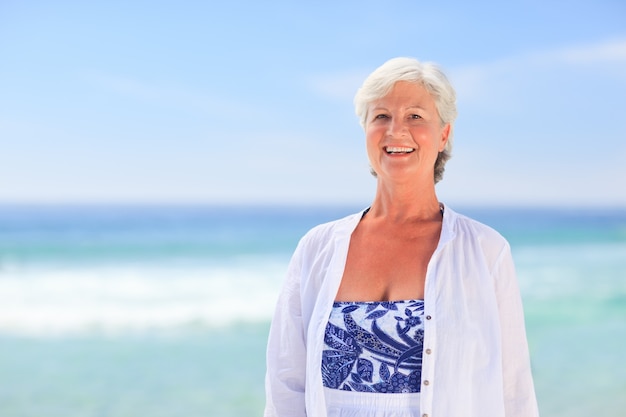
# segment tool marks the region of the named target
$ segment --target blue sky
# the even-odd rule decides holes
[[[410,56],[440,63],[457,89],[459,113],[455,129],[455,148],[443,181],[437,186],[440,199],[454,205],[585,205],[626,207],[626,3],[621,1],[425,2],[412,0],[372,1],[267,2],[17,1],[0,1],[0,202],[103,202],[369,204],[376,183],[369,173],[361,128],[353,111],[352,96],[366,75],[392,56]]]

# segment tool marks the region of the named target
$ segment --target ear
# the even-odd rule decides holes
[[[447,144],[451,129],[451,125],[448,123],[442,128],[441,135],[441,140],[439,148],[439,152],[442,152],[445,148]]]

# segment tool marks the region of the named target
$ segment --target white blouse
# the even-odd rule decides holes
[[[537,417],[538,413],[530,367],[521,300],[509,246],[505,239],[492,229],[446,207],[439,243],[428,265],[425,284],[423,356],[419,405],[405,414],[376,400],[378,393],[366,400],[373,401],[371,417],[414,416],[416,409],[424,417]],[[350,415],[327,403],[328,389],[323,387],[321,369],[324,333],[344,269],[351,235],[363,214],[358,213],[342,219],[315,227],[302,238],[291,260],[285,282],[278,301],[268,340],[265,417],[321,417]],[[390,402],[397,394],[383,394]]]

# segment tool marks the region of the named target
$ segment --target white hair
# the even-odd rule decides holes
[[[457,115],[456,102],[456,93],[446,76],[438,66],[430,62],[423,63],[413,58],[399,57],[387,61],[368,76],[361,87],[357,92],[354,99],[355,111],[360,120],[361,126],[365,129],[369,105],[374,101],[382,98],[388,94],[396,83],[400,81],[405,81],[421,85],[426,89],[433,98],[442,126],[449,124],[450,130],[447,143],[443,151],[439,153],[434,170],[434,179],[436,184],[442,179],[445,164],[451,156],[453,141],[453,125]]]

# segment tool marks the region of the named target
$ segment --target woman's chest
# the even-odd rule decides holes
[[[408,235],[379,235],[375,237],[365,234],[355,234],[351,240],[340,286],[337,296],[337,300],[366,301],[374,301],[408,299],[422,299],[424,294],[424,284],[428,265],[437,245],[439,234],[437,230],[437,233],[422,234],[418,236]]]

